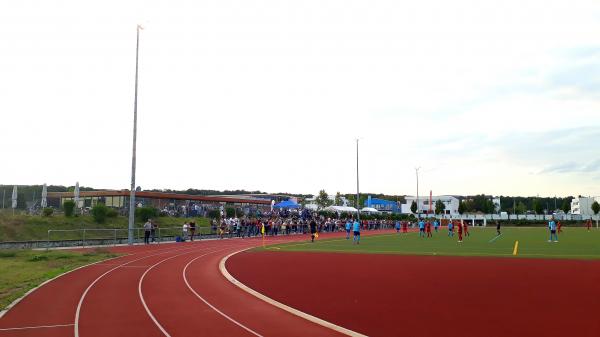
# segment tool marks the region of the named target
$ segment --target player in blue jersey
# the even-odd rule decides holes
[[[439,224],[439,223],[436,219],[433,224],[435,232],[437,233],[438,232]]]
[[[348,219],[345,225],[346,233],[346,237],[347,241],[349,239],[352,226],[352,222],[351,219]]]
[[[425,237],[425,222],[424,220],[420,220],[418,223],[419,229],[419,237]]]
[[[450,219],[448,225],[448,235],[449,237],[453,237],[454,232],[453,227],[454,226],[453,221],[454,220]]]
[[[395,230],[396,228],[397,233],[400,233],[400,229],[401,225],[400,226],[400,221],[396,221],[395,226]]]
[[[356,219],[353,224],[353,244],[359,244],[360,242],[360,224]]]
[[[548,227],[550,231],[550,239],[547,241],[550,242],[558,242],[557,226],[555,221],[554,220],[552,217],[548,224]]]

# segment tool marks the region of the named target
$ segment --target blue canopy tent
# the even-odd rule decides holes
[[[292,201],[288,200],[287,201],[283,201],[279,203],[274,205],[273,208],[282,208],[286,209],[286,208],[290,209],[293,208],[293,209],[301,207],[300,206],[300,205]]]

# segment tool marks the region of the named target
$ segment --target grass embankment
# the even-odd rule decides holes
[[[128,218],[123,216],[118,216],[114,218],[108,218],[105,223],[101,224],[96,223],[92,217],[88,215],[73,217],[66,217],[63,215],[53,215],[48,217],[19,214],[12,215],[12,212],[0,212],[0,242],[13,241],[47,240],[49,230],[100,229],[119,229],[117,233],[118,237],[127,237]],[[165,229],[174,227],[181,228],[184,222],[194,220],[202,233],[208,233],[210,229],[210,220],[207,218],[190,218],[158,217],[153,220],[164,230],[163,235],[172,235],[179,230],[175,229],[169,230]],[[82,239],[82,232],[57,232],[51,234],[51,240]],[[114,235],[114,231],[86,231],[86,238],[112,238]],[[141,227],[142,223],[138,221],[135,227]]]
[[[548,243],[549,233],[546,228],[502,228],[502,236],[496,237],[496,228],[470,228],[470,236],[464,238],[462,243],[457,242],[458,236],[448,237],[446,228],[437,233],[433,232],[433,238],[420,238],[418,233],[397,234],[370,236],[363,236],[359,245],[352,245],[352,238],[347,239],[318,240],[314,243],[307,242],[276,245],[257,249],[275,251],[298,251],[321,252],[401,254],[416,255],[475,256],[513,256],[515,242],[519,241],[517,257],[600,259],[600,230],[594,229],[589,232],[583,228],[563,228],[563,232],[559,237],[559,242]]]
[[[11,302],[20,297],[28,291],[47,280],[74,269],[80,266],[118,256],[105,250],[98,249],[93,251],[85,252],[51,251],[13,250],[6,250],[0,251],[0,310],[6,308]]]

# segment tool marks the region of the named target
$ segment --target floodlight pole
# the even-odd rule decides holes
[[[420,215],[419,208],[419,171],[421,167],[416,167],[418,168],[415,168],[416,175],[416,179],[417,197],[417,201],[416,199],[417,207],[417,216],[418,220],[420,218],[419,213]]]
[[[134,243],[134,232],[135,210],[135,184],[136,162],[136,149],[137,127],[137,107],[138,85],[138,70],[139,48],[139,40],[140,30],[143,29],[140,25],[137,25],[136,46],[136,54],[135,77],[134,106],[133,137],[132,160],[131,185],[130,194],[129,210],[128,229],[128,244],[131,245]]]
[[[357,187],[357,199],[356,203],[357,207],[357,219],[360,224],[360,199],[359,194],[360,196],[359,189],[359,140],[357,137],[356,142],[356,162],[357,166],[356,167]]]

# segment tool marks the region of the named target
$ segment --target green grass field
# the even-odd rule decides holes
[[[433,232],[433,238],[419,238],[418,233],[396,234],[390,234],[371,236],[363,235],[360,245],[353,245],[352,240],[340,239],[318,240],[314,243],[307,242],[267,246],[258,250],[285,251],[298,251],[321,252],[362,253],[457,256],[498,256],[513,257],[515,242],[519,242],[516,257],[596,259],[600,257],[600,230],[594,229],[589,232],[583,228],[564,228],[558,243],[548,243],[549,233],[545,228],[508,228],[502,228],[502,235],[494,240],[496,233],[495,228],[470,228],[470,237],[465,237],[462,243],[457,243],[457,234],[452,238],[448,237],[446,228],[437,233]]]
[[[0,242],[9,241],[21,241],[46,240],[48,236],[48,230],[68,230],[91,229],[119,229],[118,237],[127,237],[128,218],[123,216],[107,219],[106,223],[100,224],[95,223],[92,217],[88,215],[73,217],[68,217],[58,214],[48,217],[19,214],[14,215],[8,210],[0,211]],[[156,217],[155,221],[164,231],[163,235],[172,235],[179,232],[179,230],[185,221],[190,221],[194,220],[202,233],[210,233],[210,220],[207,218],[188,218],[166,217]],[[51,234],[51,240],[58,240],[81,239],[82,235],[81,232],[56,232]],[[110,238],[114,235],[112,231],[88,231],[86,234],[88,239],[99,238]],[[138,220],[135,227],[141,227],[142,223]],[[172,230],[166,230],[166,228],[172,228]]]
[[[0,257],[0,277],[0,311],[13,301],[20,297],[30,289],[35,287],[45,281],[83,265],[84,265],[118,256],[105,250],[99,249],[85,253],[65,251],[44,251],[22,250],[0,250]]]

